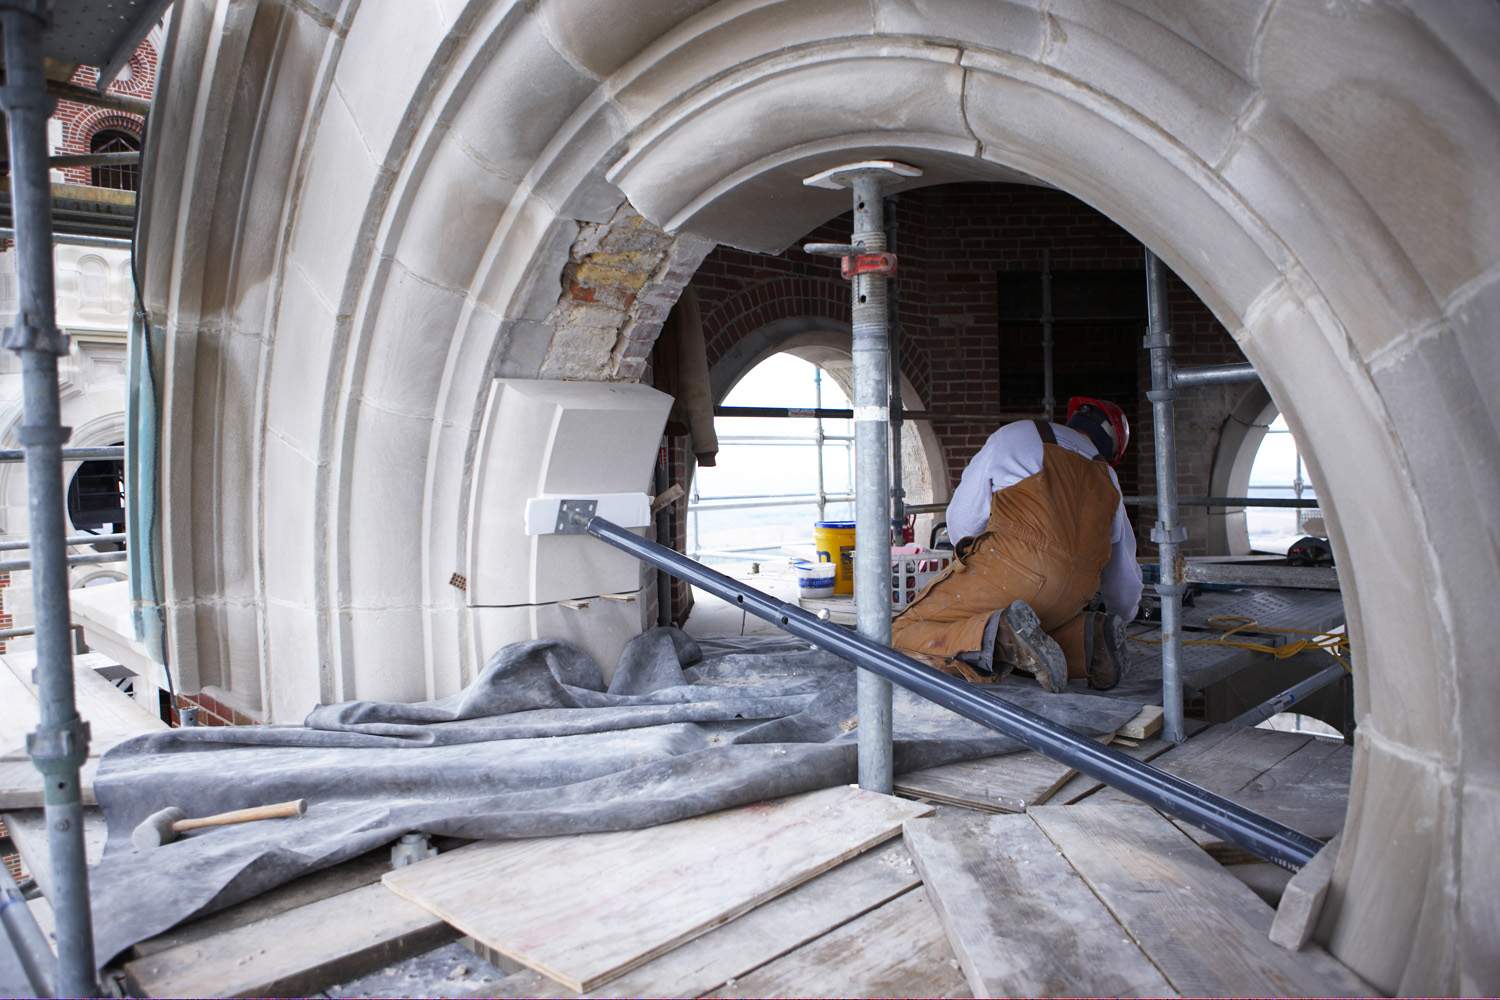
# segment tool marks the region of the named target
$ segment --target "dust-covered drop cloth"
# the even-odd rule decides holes
[[[472,839],[527,838],[638,828],[856,780],[855,669],[836,656],[807,648],[725,653],[704,659],[697,643],[679,630],[662,627],[630,642],[608,687],[597,664],[572,645],[547,639],[512,644],[494,655],[474,683],[454,696],[413,704],[360,701],[319,707],[299,726],[176,729],[150,733],[121,744],[103,758],[94,788],[110,832],[103,861],[90,874],[97,947],[101,961],[186,919],[257,895],[287,881],[362,854],[412,831]],[[895,692],[895,760],[898,773],[1023,748],[1016,742],[897,688]],[[129,842],[133,827],[158,809],[175,805],[194,817],[299,798],[308,800],[306,816],[201,830],[148,852],[137,852]],[[1087,735],[1114,731],[1137,712],[1131,703],[1081,694],[1049,695],[1025,682],[1001,684],[994,693]]]

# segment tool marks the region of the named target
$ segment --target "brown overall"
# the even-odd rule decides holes
[[[1102,571],[1111,556],[1111,526],[1121,498],[1102,457],[1092,461],[1056,443],[1051,423],[1035,421],[1044,446],[1042,471],[993,494],[987,529],[961,548],[963,553],[893,621],[893,646],[944,670],[972,680],[998,680],[1003,670],[987,676],[999,612],[1017,599],[1027,602],[1065,653],[1070,677],[1086,676],[1082,611],[1099,588]]]

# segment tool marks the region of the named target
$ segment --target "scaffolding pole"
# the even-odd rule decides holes
[[[851,315],[854,382],[856,547],[854,591],[859,635],[887,646],[891,637],[890,431],[891,377],[887,280],[895,271],[896,259],[887,249],[883,218],[884,187],[891,181],[921,175],[917,168],[889,161],[866,161],[833,168],[804,180],[806,186],[853,192],[853,234],[849,245],[810,244],[803,248],[810,253],[840,256],[842,275],[851,282]],[[857,672],[858,770],[860,787],[887,794],[894,792],[891,681],[867,669]]]
[[[1146,289],[1149,325],[1144,345],[1149,353],[1152,389],[1146,394],[1152,405],[1157,496],[1157,518],[1150,537],[1158,546],[1160,572],[1156,588],[1161,605],[1163,739],[1178,744],[1185,739],[1180,665],[1181,653],[1181,600],[1185,589],[1180,562],[1180,545],[1185,539],[1185,530],[1179,522],[1175,443],[1174,384],[1164,267],[1155,253],[1145,250]]]
[[[1042,408],[1045,420],[1052,422],[1056,407],[1054,384],[1054,321],[1052,297],[1052,276],[1050,264],[1050,251],[1043,248],[1041,281],[1042,309],[1041,315],[1043,362],[1043,395]]]
[[[54,989],[62,996],[97,996],[79,770],[88,753],[89,729],[75,709],[61,450],[70,433],[61,423],[57,359],[67,353],[67,340],[56,327],[47,124],[55,102],[47,93],[41,49],[47,6],[28,0],[0,0],[6,80],[0,98],[8,119],[11,201],[16,233],[19,314],[4,335],[4,346],[20,353],[24,418],[18,432],[26,463],[37,660],[38,729],[27,740],[28,752],[44,779],[44,806],[53,874],[50,900],[54,911],[59,960]]]

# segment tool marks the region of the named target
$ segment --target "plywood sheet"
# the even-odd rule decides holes
[[[503,956],[526,965],[577,991],[589,991],[744,913],[898,833],[903,821],[930,812],[932,808],[846,786],[720,812],[642,830],[483,844],[386,874],[385,884]]]
[[[992,816],[952,811],[906,823],[903,836],[973,993],[977,996],[1046,995],[1156,996],[1171,993],[1171,987],[1050,840],[1028,816]]]
[[[1143,806],[1082,804],[1071,806],[1042,806],[1030,814],[1175,989],[1184,995],[1368,995],[1371,988],[1323,950],[1313,947],[1292,954],[1272,943],[1268,936],[1274,913],[1266,903],[1153,810]]]

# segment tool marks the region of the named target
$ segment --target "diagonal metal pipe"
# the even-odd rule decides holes
[[[1169,814],[1226,839],[1268,861],[1293,870],[1305,865],[1323,846],[1321,842],[1210,791],[1116,751],[982,689],[941,672],[865,636],[821,620],[797,606],[788,604],[698,563],[672,549],[656,544],[590,512],[587,501],[564,501],[567,520],[559,530],[587,534],[713,594],[884,679],[1019,742]]]

